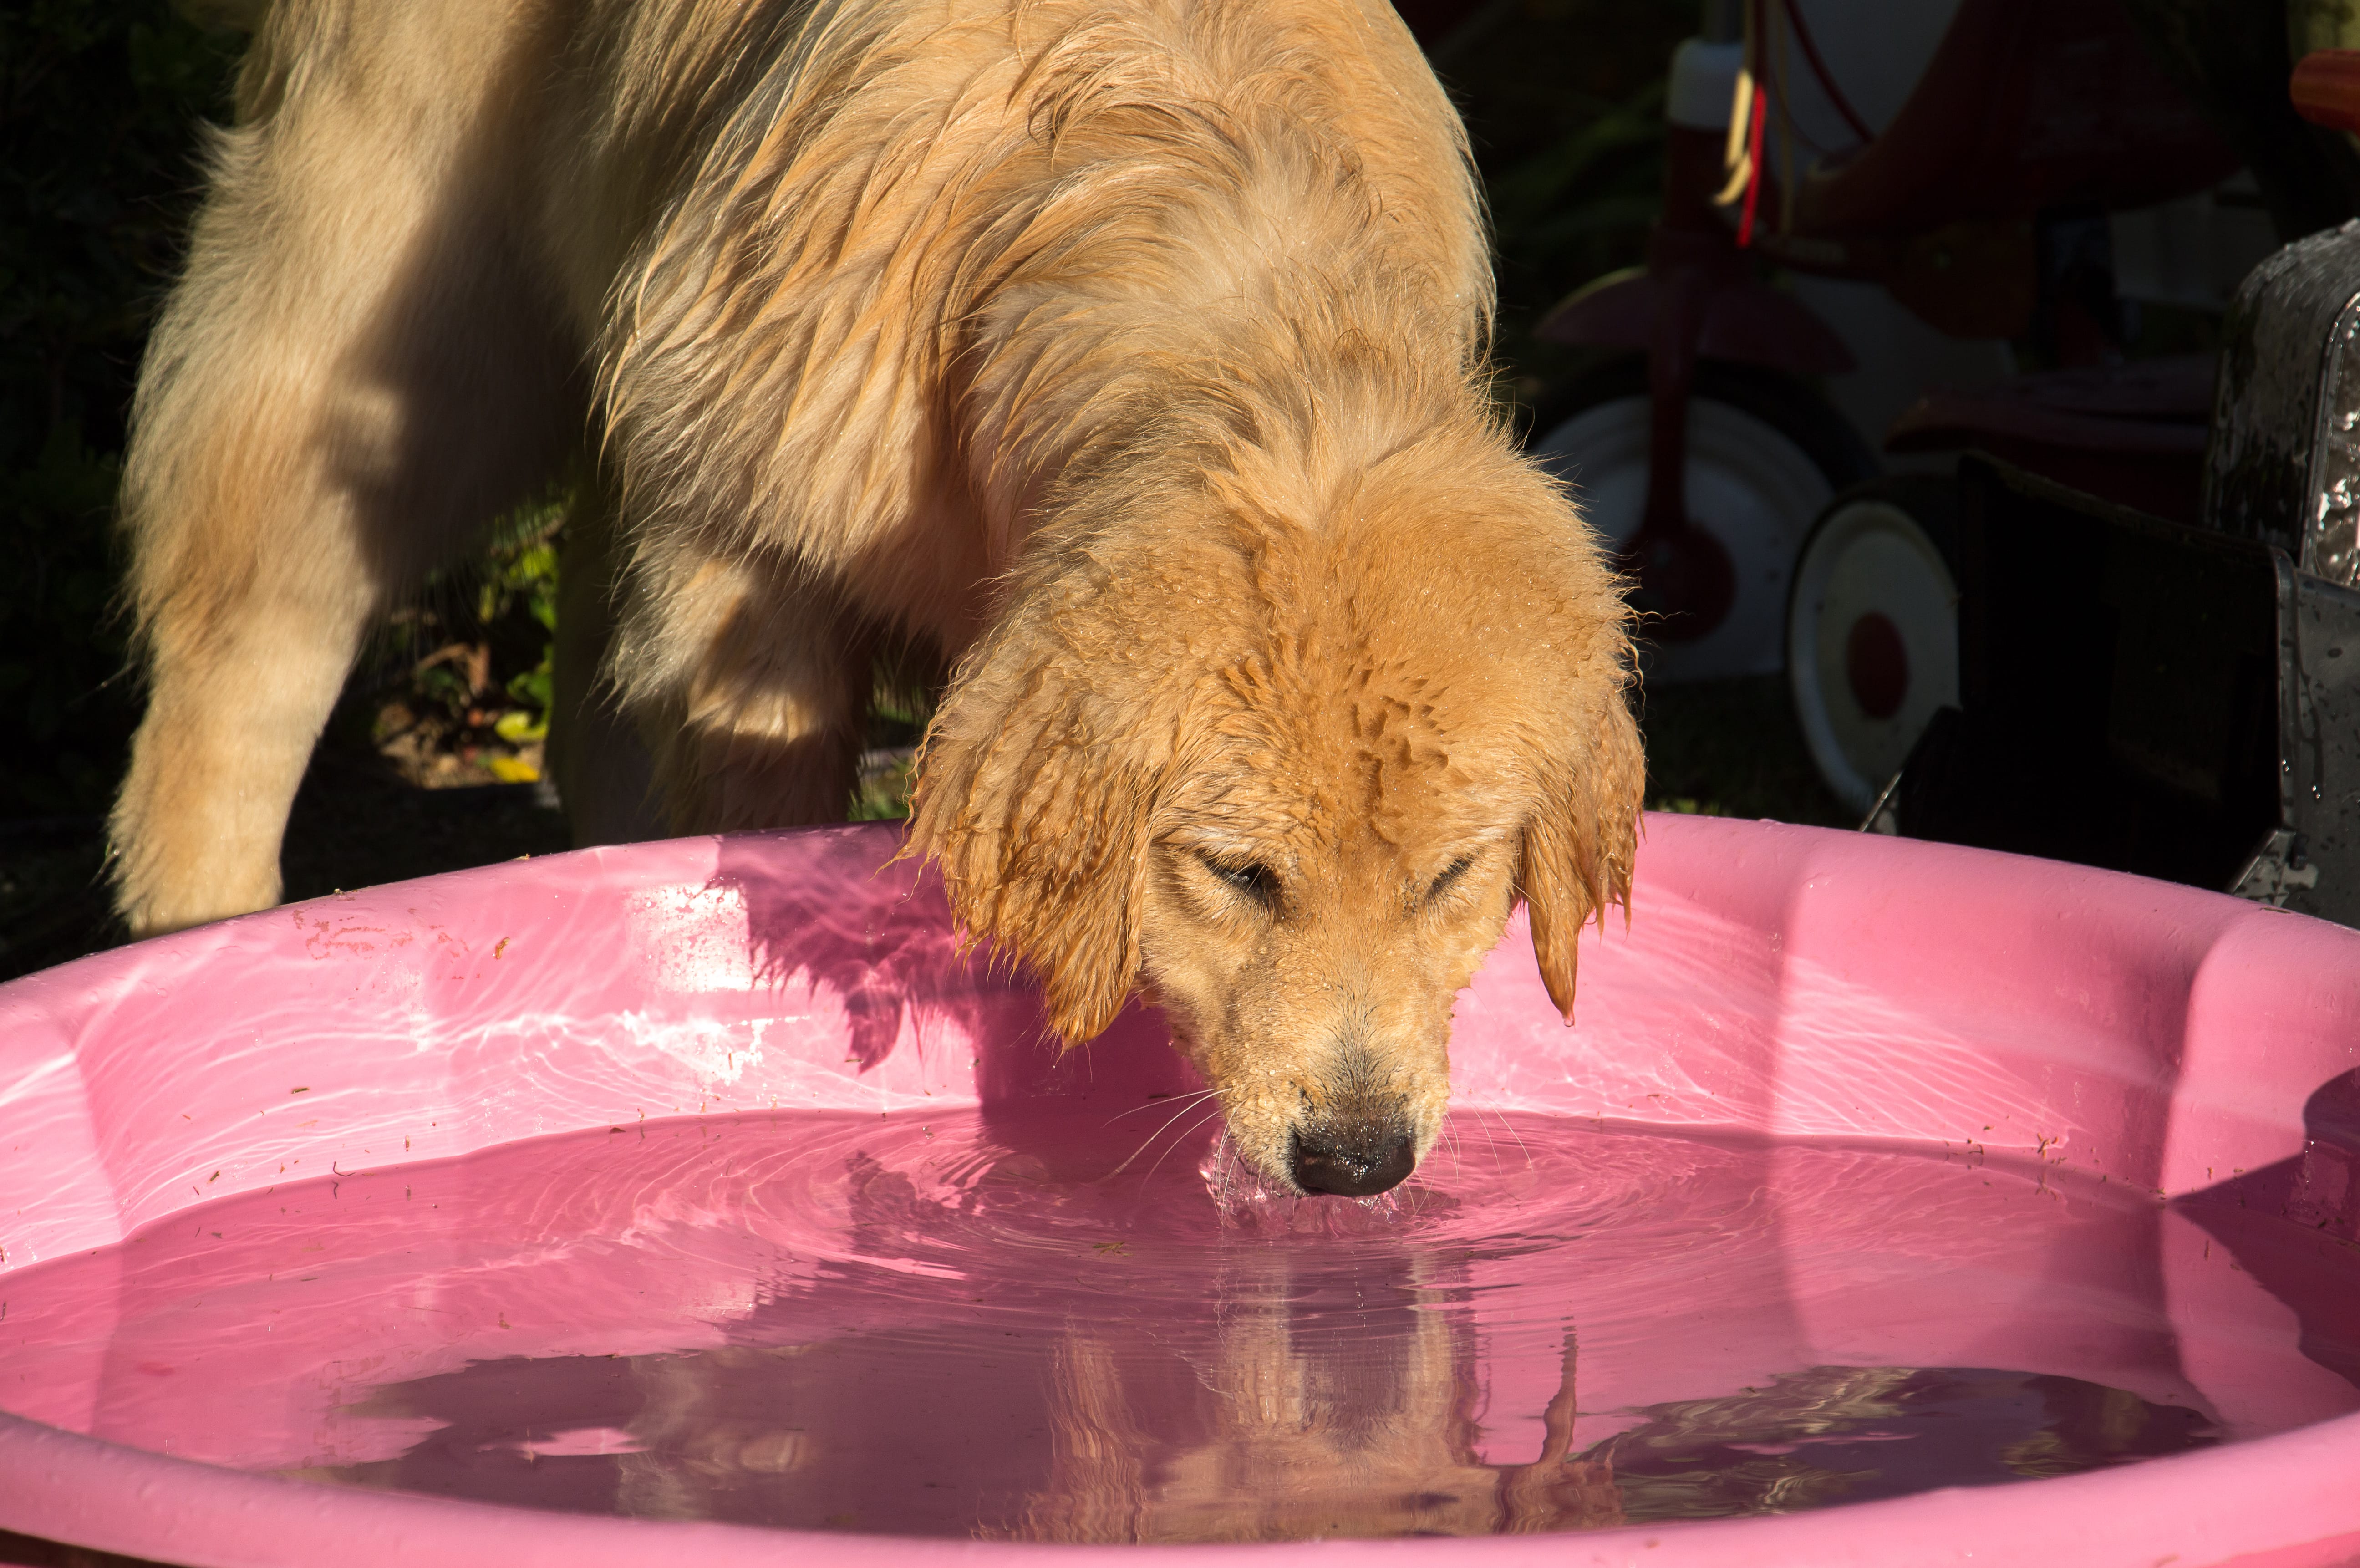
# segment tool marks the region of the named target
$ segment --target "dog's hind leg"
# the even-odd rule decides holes
[[[841,821],[849,806],[874,679],[873,641],[856,615],[825,587],[758,554],[705,554],[674,539],[640,552],[610,667],[616,687],[650,747],[659,790],[674,831],[717,831]]]
[[[333,0],[283,0],[272,9],[238,83],[238,127],[221,137],[184,276],[156,326],[139,382],[122,505],[132,552],[130,596],[148,674],[148,706],[111,825],[116,905],[135,936],[256,909],[279,900],[279,845],[303,768],[372,619],[391,598],[553,476],[582,422],[556,313],[524,263],[531,81],[546,42],[523,36],[520,6],[344,7]]]
[[[372,618],[424,570],[454,555],[483,525],[551,478],[579,433],[582,405],[556,311],[525,258],[534,91],[547,41],[524,37],[525,8],[442,1],[369,8],[328,0],[279,0],[240,77],[239,126],[220,138],[187,269],[156,327],[139,384],[122,505],[132,553],[128,588],[151,694],[111,824],[117,909],[135,936],[267,906],[279,896],[279,852],[289,805]]]

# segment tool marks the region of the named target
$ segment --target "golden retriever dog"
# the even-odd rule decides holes
[[[259,21],[191,249],[142,370],[123,499],[151,701],[112,823],[119,910],[140,934],[271,905],[287,807],[373,617],[505,510],[570,473],[580,489],[563,572],[556,775],[583,842],[639,835],[645,797],[677,832],[815,823],[844,813],[880,652],[898,650],[950,674],[919,758],[911,843],[938,860],[965,929],[1039,974],[1058,1035],[1085,1041],[1141,989],[1214,1087],[1240,1154],[1282,1190],[1366,1195],[1398,1182],[1437,1134],[1452,1000],[1522,897],[1553,997],[1570,1009],[1578,929],[1627,891],[1642,779],[1619,581],[1566,497],[1521,456],[1487,394],[1488,264],[1462,129],[1403,25],[1376,0],[278,0]]]

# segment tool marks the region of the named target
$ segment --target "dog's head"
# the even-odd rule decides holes
[[[1447,1046],[1454,998],[1524,899],[1542,974],[1570,1020],[1578,929],[1627,893],[1644,767],[1629,707],[1626,611],[1596,541],[1565,499],[1485,429],[1431,433],[1317,496],[1284,481],[1302,466],[1226,460],[1164,481],[1081,488],[1029,548],[998,625],[964,663],[928,735],[913,803],[913,842],[938,858],[961,923],[1039,974],[1054,1029],[1070,1045],[1103,1030],[1136,987],[1163,1007],[1179,1043],[1216,1091],[1237,1151],[1277,1187],[1359,1196],[1386,1190],[1409,1173],[1436,1138],[1448,1098]]]

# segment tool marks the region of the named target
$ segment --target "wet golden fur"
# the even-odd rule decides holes
[[[834,819],[847,799],[877,651],[901,646],[955,673],[921,757],[912,842],[940,858],[962,920],[1041,973],[1060,1034],[1087,1039],[1144,985],[1218,1089],[1242,1152],[1278,1181],[1305,1127],[1396,1125],[1424,1152],[1441,1113],[1449,1002],[1522,895],[1553,995],[1570,1007],[1576,929],[1626,889],[1641,775],[1617,587],[1568,500],[1516,455],[1481,386],[1491,292],[1480,222],[1457,118],[1391,10],[1354,0],[280,0],[260,23],[191,249],[143,370],[124,501],[152,702],[114,821],[119,905],[135,931],[158,931],[274,903],[285,808],[371,618],[497,513],[570,470],[582,492],[564,568],[557,772],[580,838],[640,833],[647,770],[672,828],[704,830]]]

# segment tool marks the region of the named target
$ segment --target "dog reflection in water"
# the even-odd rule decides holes
[[[1604,1465],[1566,1461],[1573,1420],[1574,1356],[1568,1343],[1561,1385],[1546,1413],[1544,1450],[1531,1463],[1499,1465],[1479,1456],[1477,1365],[1463,1317],[1398,1304],[1306,1322],[1278,1293],[1232,1306],[1212,1343],[1184,1367],[1160,1364],[1144,1343],[1084,1329],[1068,1333],[1054,1354],[1051,1475],[1017,1522],[996,1533],[1011,1539],[1074,1542],[1211,1542],[1415,1535],[1470,1536],[1595,1528],[1622,1522],[1618,1497]],[[1190,1419],[1168,1419],[1175,1392]]]
[[[1011,1449],[967,1453],[967,1475],[902,1474],[901,1486],[923,1494],[914,1511],[895,1502],[884,1476],[854,1486],[875,1498],[871,1510],[825,1506],[857,1445],[869,1465],[927,1444],[899,1433],[777,1430],[777,1411],[812,1409],[823,1368],[865,1365],[864,1386],[881,1369],[866,1354],[843,1358],[843,1343],[792,1351],[736,1350],[650,1361],[640,1380],[649,1399],[634,1427],[650,1452],[624,1459],[623,1507],[640,1515],[730,1518],[748,1485],[807,1497],[795,1522],[896,1530],[952,1503],[946,1531],[1001,1539],[1076,1542],[1283,1541],[1326,1536],[1468,1535],[1575,1529],[1619,1522],[1612,1484],[1565,1460],[1574,1409],[1571,1346],[1540,1453],[1524,1464],[1487,1464],[1478,1453],[1476,1344],[1461,1314],[1418,1309],[1424,1260],[1398,1257],[1306,1277],[1269,1255],[1213,1288],[1223,1307],[1203,1322],[1068,1323],[1044,1336],[1006,1332],[993,1373],[1011,1360],[1032,1374],[1032,1419]],[[936,1343],[938,1380],[965,1376],[974,1352]],[[870,1417],[918,1428],[934,1418],[924,1398]],[[762,1415],[752,1391],[783,1373],[797,1391]]]
[[[1487,1464],[1472,1412],[1480,1381],[1472,1335],[1462,1315],[1415,1304],[1451,1271],[1421,1258],[1361,1259],[1312,1279],[1267,1256],[1246,1277],[1214,1281],[1215,1313],[1143,1312],[1126,1333],[1117,1300],[1101,1321],[1020,1331],[1022,1303],[979,1305],[963,1319],[911,1321],[879,1279],[795,1299],[798,1322],[816,1305],[836,1323],[829,1337],[791,1346],[738,1346],[682,1354],[497,1361],[390,1387],[331,1416],[355,1442],[383,1442],[382,1417],[438,1429],[398,1458],[300,1471],[302,1477],[576,1511],[922,1535],[1067,1542],[1201,1542],[1540,1532],[1786,1512],[1949,1486],[2064,1475],[2210,1445],[2222,1434],[2201,1412],[2071,1377],[1974,1368],[1813,1367],[1738,1393],[1632,1410],[1639,1423],[1572,1454],[1574,1358],[1568,1343],[1536,1454],[1526,1464]],[[778,1329],[774,1302],[738,1327]]]
[[[967,1304],[964,1315],[913,1311],[904,1275],[870,1277],[858,1266],[731,1326],[738,1345],[679,1354],[496,1361],[383,1388],[348,1416],[439,1426],[400,1457],[306,1473],[314,1478],[587,1512],[923,1535],[1056,1541],[1223,1541],[1573,1530],[1621,1522],[1606,1466],[1565,1460],[1574,1409],[1571,1346],[1539,1451],[1518,1464],[1488,1464],[1479,1448],[1477,1343],[1463,1313],[1428,1308],[1450,1284],[1450,1266],[1419,1255],[1363,1255],[1311,1268],[1275,1250],[1236,1259],[1207,1285],[1215,1310],[1109,1299],[1105,1316],[1084,1324],[1030,1311],[1022,1299]],[[831,1332],[796,1345],[748,1345],[794,1322],[805,1337],[817,1319]]]

